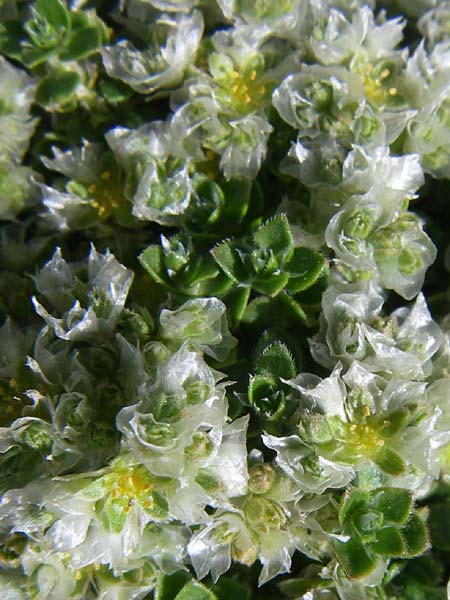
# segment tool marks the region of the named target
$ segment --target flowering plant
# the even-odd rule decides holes
[[[450,598],[448,565],[450,558],[450,249],[448,189],[450,174],[450,2],[387,0],[0,0],[0,598],[7,600],[269,600],[437,600]]]

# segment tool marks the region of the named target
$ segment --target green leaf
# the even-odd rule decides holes
[[[289,282],[286,287],[287,290],[294,294],[302,291],[312,286],[319,277],[323,270],[325,263],[324,257],[318,251],[305,247],[296,247],[293,252],[292,256],[285,267],[289,274]]]
[[[373,510],[382,513],[385,522],[390,523],[401,524],[405,523],[412,509],[412,495],[410,491],[402,488],[387,487],[385,488],[379,488],[371,493],[370,505]]]
[[[333,544],[335,549],[337,559],[347,576],[351,579],[360,579],[370,574],[375,568],[376,562],[366,551],[365,547],[360,542],[350,539],[349,541],[345,542],[334,540]]]
[[[44,62],[53,54],[55,53],[56,48],[44,48],[44,49],[32,47],[33,48],[25,48],[22,55],[22,60],[25,65],[30,68],[33,68]]]
[[[230,277],[234,282],[238,283],[245,282],[248,276],[248,274],[237,251],[236,242],[229,240],[225,240],[214,247],[211,251],[211,253],[215,260],[228,277]]]
[[[217,598],[213,592],[203,585],[197,582],[192,582],[186,584],[176,596],[174,600],[217,600]]]
[[[388,449],[383,447],[373,456],[373,460],[376,465],[385,473],[395,476],[403,474],[405,470],[405,466],[403,460],[399,455]]]
[[[300,304],[314,306],[320,305],[323,293],[327,289],[328,283],[328,276],[329,270],[326,263],[319,276],[316,280],[312,286],[296,294],[296,299]]]
[[[234,328],[238,326],[244,315],[250,295],[251,287],[235,287],[230,290],[222,300],[227,305],[227,312],[232,328]]]
[[[175,597],[191,578],[187,572],[183,571],[178,571],[169,575],[161,574],[159,575],[154,593],[154,600],[173,600]]]
[[[68,101],[74,93],[80,82],[80,78],[77,73],[69,71],[63,71],[50,74],[42,79],[37,88],[35,98],[36,102],[48,109],[54,105],[61,105]]]
[[[233,599],[238,600],[252,600],[252,593],[248,586],[245,585],[228,577],[221,577],[219,581],[214,585],[212,587],[212,591],[216,594],[218,600],[229,600]]]
[[[271,250],[278,259],[281,264],[285,261],[289,259],[293,251],[292,244],[293,243],[288,221],[286,215],[277,215],[259,227],[254,234],[254,240],[257,246],[267,250]]]
[[[267,374],[263,375],[257,375],[250,377],[248,392],[248,396],[250,403],[256,406],[260,406],[260,400],[269,399],[277,388],[277,382],[274,378]]]
[[[386,527],[376,532],[376,539],[371,545],[371,549],[378,554],[389,556],[402,556],[406,549],[403,539],[398,529],[394,527]]]
[[[251,182],[246,180],[231,180],[222,184],[221,186],[224,197],[223,220],[231,224],[240,223],[247,213],[250,198],[251,186]]]
[[[295,377],[297,370],[292,356],[289,350],[285,344],[281,342],[275,342],[265,348],[256,360],[256,370],[261,373],[267,373],[274,377],[280,377],[286,379],[291,379]]]
[[[98,49],[101,39],[100,33],[97,27],[93,26],[89,26],[73,32],[69,39],[65,49],[60,55],[61,60],[79,60],[88,56]]]
[[[130,98],[134,93],[132,89],[124,83],[119,80],[103,79],[99,83],[99,87],[102,94],[108,103],[115,105],[120,103]]]
[[[69,12],[61,0],[36,0],[34,7],[36,12],[46,20],[51,25],[56,29],[69,29],[71,24]]]
[[[162,252],[160,247],[156,245],[151,245],[138,256],[138,259],[142,266],[157,283],[164,283],[164,274],[162,256]]]
[[[251,284],[253,288],[258,292],[273,297],[277,296],[283,289],[286,285],[290,277],[285,273],[276,273],[278,274],[273,274],[263,279],[255,279],[251,280]]]
[[[427,530],[421,519],[416,514],[412,514],[405,526],[400,529],[400,532],[406,547],[406,556],[411,557],[416,556],[424,552],[428,548],[429,540]]]
[[[356,510],[359,511],[365,507],[369,498],[369,495],[365,490],[355,489],[351,491],[346,491],[341,501],[341,505],[339,511],[339,521],[342,525],[351,518],[352,514],[354,514]]]

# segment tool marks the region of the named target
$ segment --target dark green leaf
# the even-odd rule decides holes
[[[68,71],[63,71],[50,74],[42,79],[36,91],[35,100],[40,104],[48,109],[56,105],[61,105],[65,103],[71,98],[80,82],[80,78],[77,73]]]
[[[424,524],[417,515],[413,514],[404,527],[402,527],[400,531],[406,547],[406,555],[409,557],[416,556],[424,552],[427,548],[429,544],[429,540],[427,530]]]
[[[325,263],[324,257],[318,252],[310,248],[304,247],[296,247],[291,258],[285,267],[289,274],[289,282],[286,287],[287,290],[294,294],[302,291],[312,286],[319,277],[323,270]]]
[[[263,373],[267,373],[275,377],[280,377],[286,379],[294,378],[297,372],[295,363],[289,350],[285,344],[281,342],[276,342],[263,349],[265,350],[258,356],[256,363],[256,371]]]
[[[379,554],[387,556],[400,556],[404,554],[405,550],[405,545],[402,537],[400,534],[399,530],[394,527],[385,527],[377,532],[375,541],[371,545],[372,550]]]
[[[176,596],[174,600],[218,600],[214,593],[203,585],[197,582],[193,582],[191,583],[187,583]]]
[[[70,14],[64,4],[59,0],[36,0],[34,7],[36,12],[46,20],[51,25],[56,29],[69,29],[71,24],[70,19]]]
[[[245,282],[248,276],[248,274],[237,251],[236,243],[233,241],[226,240],[214,247],[210,252],[218,264],[227,275],[230,278],[237,283]]]
[[[134,92],[131,88],[124,83],[118,80],[104,79],[99,82],[99,87],[102,94],[107,101],[111,104],[118,104],[126,100],[132,96]]]
[[[342,524],[351,519],[353,514],[357,511],[365,510],[364,509],[370,496],[365,490],[355,489],[351,491],[346,491],[341,501],[341,505],[339,511],[339,522]]]
[[[374,569],[376,565],[376,562],[374,558],[370,557],[365,548],[362,544],[352,539],[348,540],[350,541],[344,542],[334,540],[333,544],[335,549],[337,559],[347,576],[351,579],[358,579],[369,575]]]
[[[217,600],[252,600],[252,591],[245,585],[228,577],[221,577],[217,583],[211,587],[217,598]]]
[[[183,571],[178,571],[170,575],[159,574],[154,594],[154,600],[173,600],[183,587],[191,578],[187,572]]]
[[[278,273],[276,274],[272,274],[265,278],[252,279],[251,282],[252,287],[258,292],[273,297],[277,296],[280,292],[286,285],[290,277],[285,273]]]
[[[254,235],[254,240],[257,246],[267,250],[271,250],[278,259],[281,264],[291,256],[293,250],[292,245],[292,238],[287,217],[284,215],[277,215],[259,227]]]
[[[405,523],[412,509],[412,496],[410,491],[402,488],[387,487],[383,488],[379,488],[371,493],[370,505],[373,510],[382,513],[385,522],[390,523],[401,524]]]
[[[404,463],[402,459],[399,455],[388,449],[384,447],[376,453],[373,458],[374,463],[384,472],[390,475],[400,475],[405,472],[405,467]]]
[[[97,27],[89,26],[72,33],[64,51],[60,55],[61,60],[79,60],[88,56],[97,50],[101,40],[100,32]]]
[[[231,289],[222,300],[226,305],[229,318],[233,328],[238,326],[244,315],[250,295],[250,287],[236,287]]]
[[[138,256],[139,261],[143,267],[157,283],[164,283],[164,270],[162,258],[162,252],[160,247],[156,245],[151,245]]]

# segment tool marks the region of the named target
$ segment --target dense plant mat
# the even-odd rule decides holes
[[[377,3],[373,0],[71,0],[0,0],[0,597],[4,600],[269,600],[446,600],[450,549],[450,2],[429,0]]]

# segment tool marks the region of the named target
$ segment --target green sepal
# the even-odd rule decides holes
[[[317,251],[307,247],[296,247],[293,252],[292,256],[285,266],[285,268],[289,274],[289,281],[285,288],[289,291],[294,294],[305,290],[314,284],[324,269],[325,261],[324,257]]]
[[[22,53],[21,60],[28,68],[33,68],[39,65],[47,60],[51,56],[55,53],[55,49],[52,48],[50,49],[32,47],[30,48],[25,48]]]
[[[69,71],[55,72],[43,78],[37,88],[35,98],[36,102],[48,109],[53,105],[61,105],[67,102],[71,98],[80,82],[80,77],[77,73]]]
[[[405,523],[412,509],[412,496],[410,491],[402,488],[387,487],[385,488],[378,488],[371,493],[370,506],[372,509],[382,514],[386,523],[401,524]]]
[[[154,600],[173,600],[176,596],[191,578],[187,572],[183,571],[177,571],[169,575],[167,575],[162,573],[158,575],[157,583],[154,592]]]
[[[196,582],[188,582],[175,597],[174,600],[218,600],[214,593],[205,586],[200,583]]]
[[[297,372],[294,360],[289,350],[285,344],[281,342],[276,342],[266,347],[258,357],[256,361],[255,367],[258,372],[270,374],[273,377],[280,377],[286,379],[290,379],[294,378]]]
[[[367,553],[363,544],[353,539],[350,539],[346,542],[342,542],[334,539],[333,543],[337,559],[339,563],[349,579],[360,579],[370,574],[376,568],[376,560]]]
[[[278,260],[281,265],[291,257],[293,250],[292,243],[293,243],[288,221],[286,215],[282,214],[274,217],[266,222],[257,229],[253,236],[256,245],[260,248],[267,250],[271,250]]]
[[[97,50],[101,41],[101,37],[99,29],[94,26],[87,26],[72,33],[64,50],[59,55],[60,59],[64,61],[75,60],[79,60],[88,56]]]
[[[386,527],[377,531],[375,541],[370,545],[371,549],[378,554],[392,557],[395,556],[403,556],[406,550],[404,541],[398,529],[394,527]]]
[[[425,525],[419,517],[415,514],[412,514],[405,526],[403,526],[400,530],[401,535],[405,544],[406,549],[405,556],[409,558],[422,554],[429,546],[429,539],[427,530]]]
[[[401,457],[397,454],[384,447],[379,450],[376,453],[373,457],[373,462],[385,473],[391,475],[397,476],[403,474],[405,471],[405,465]]]

